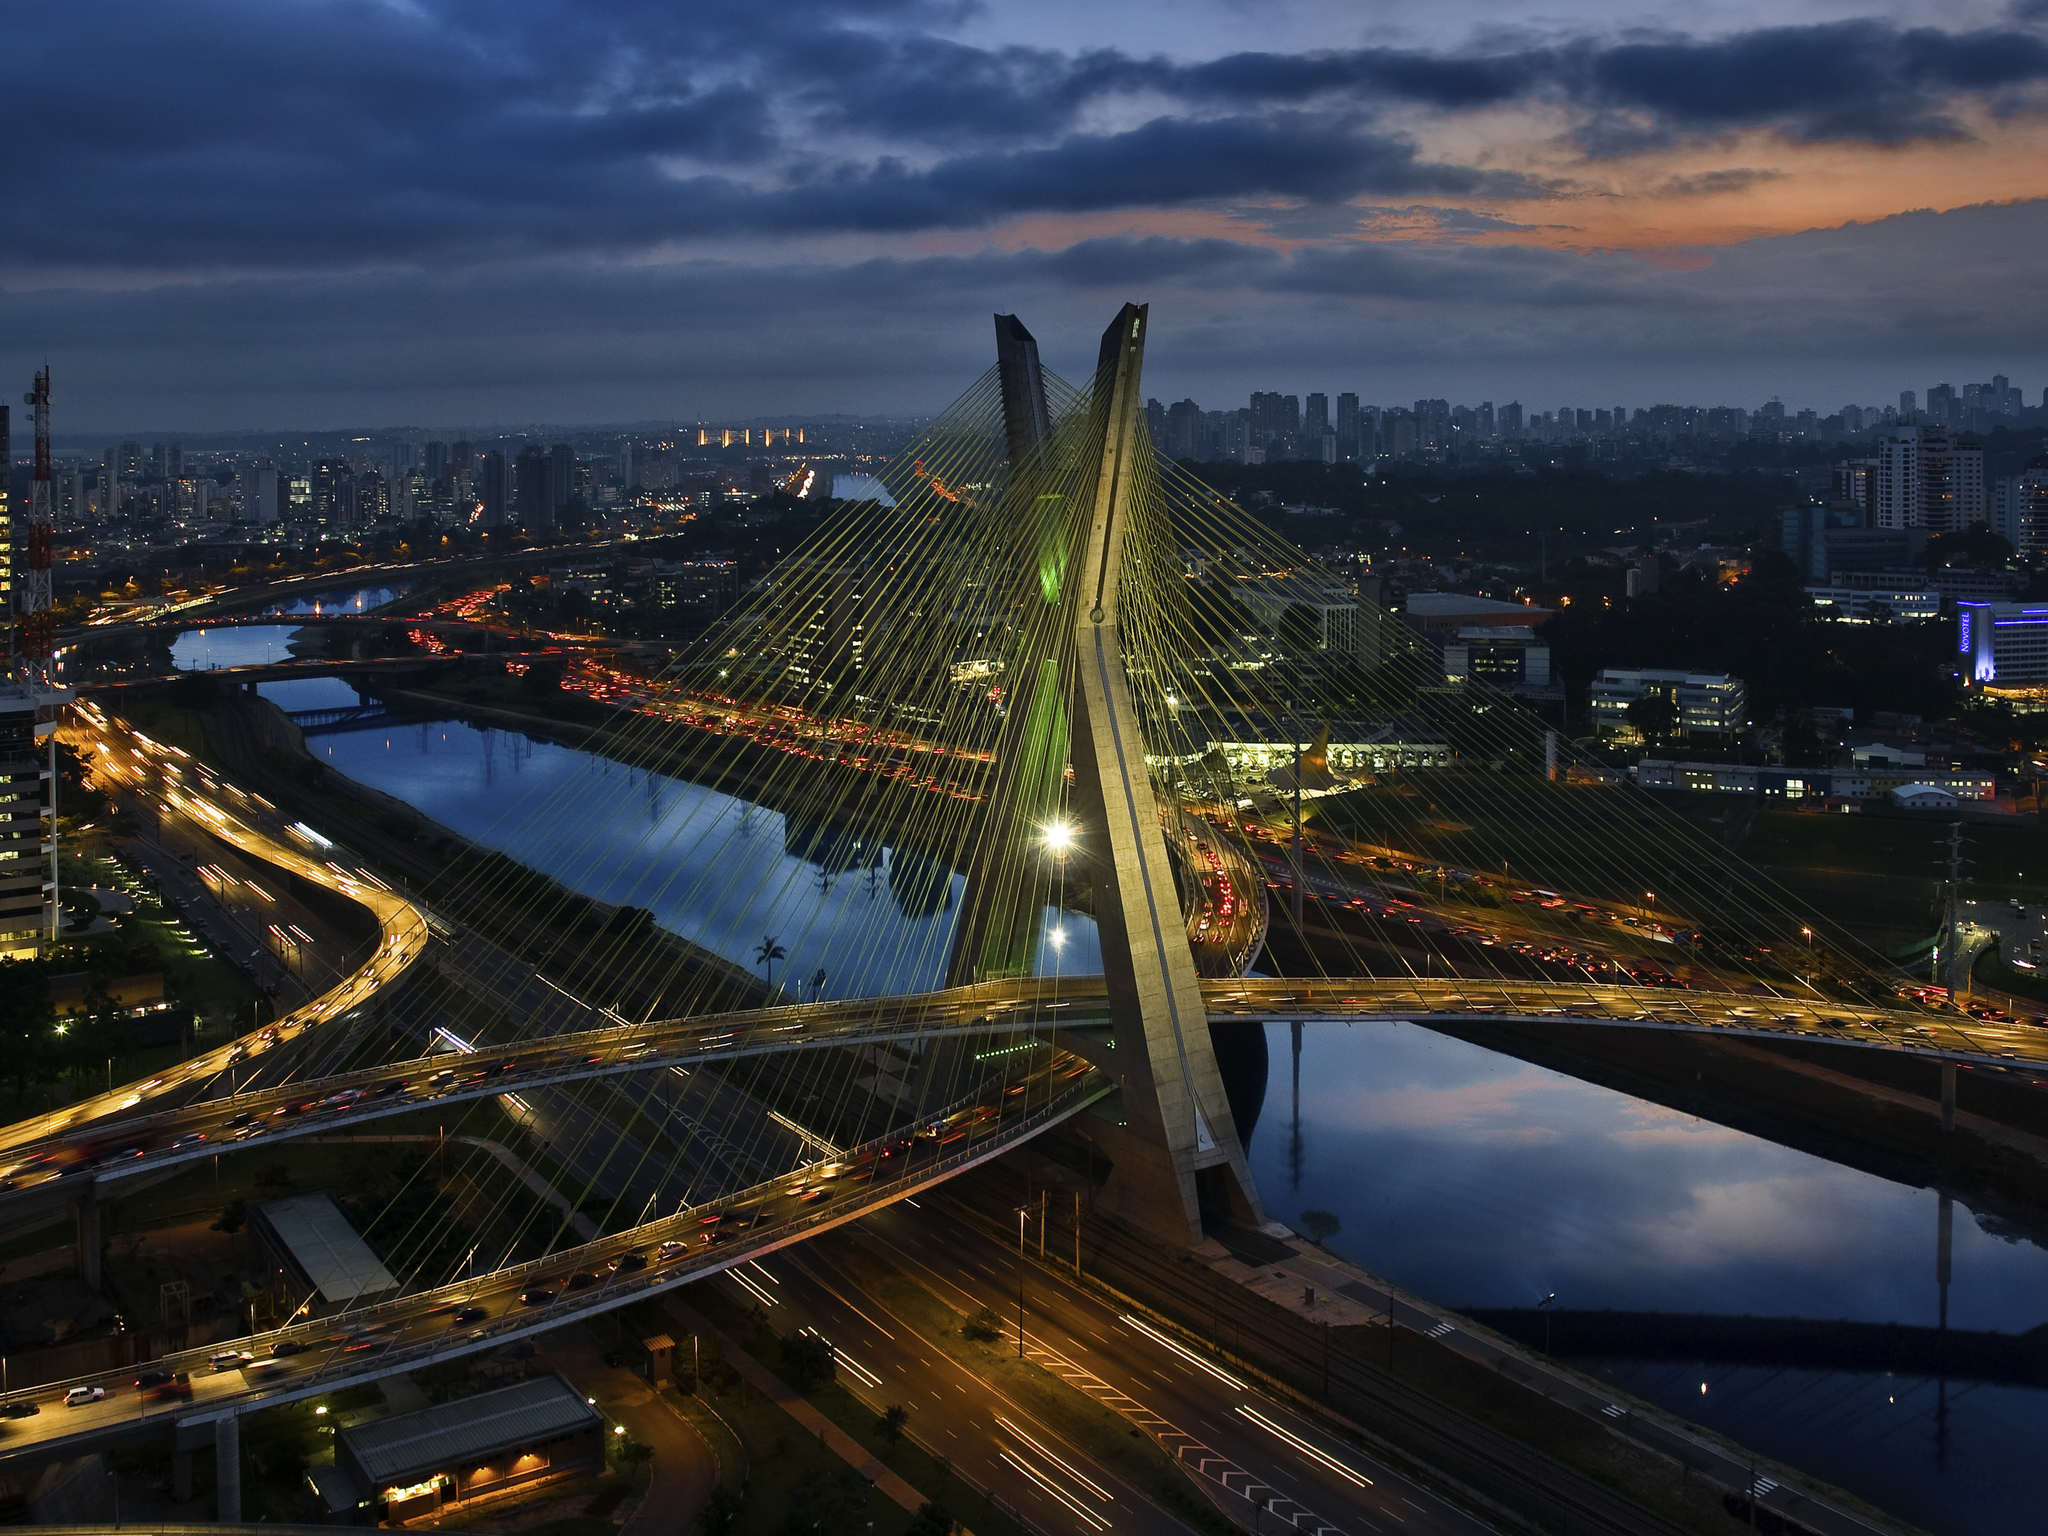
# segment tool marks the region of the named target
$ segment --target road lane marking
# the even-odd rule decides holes
[[[1163,1333],[1128,1314],[1121,1314],[1117,1320],[1165,1348],[1183,1360],[1237,1390],[1247,1390],[1246,1383],[1187,1349]],[[1170,1378],[1160,1377],[1171,1385]]]
[[[1091,1480],[1016,1424],[999,1414],[995,1416],[996,1422],[1024,1441],[1041,1455],[1063,1470],[1105,1502],[1112,1502],[1112,1495]]]
[[[1237,1409],[1238,1414],[1272,1433],[1319,1464],[1361,1487],[1373,1486],[1372,1480],[1355,1471],[1302,1437],[1288,1430],[1250,1406],[1241,1404]]]
[[[1054,1482],[1049,1476],[1006,1449],[999,1449],[999,1455],[1003,1461],[1022,1473],[1030,1480],[1085,1523],[1091,1530],[1102,1531],[1110,1528],[1110,1522],[1082,1504]]]

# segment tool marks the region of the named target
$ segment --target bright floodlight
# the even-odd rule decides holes
[[[1076,828],[1068,822],[1061,821],[1048,824],[1041,830],[1047,850],[1057,856],[1064,855],[1073,849],[1076,837]]]

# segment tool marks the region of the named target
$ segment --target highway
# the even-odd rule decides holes
[[[788,1175],[529,1263],[298,1324],[159,1358],[140,1365],[0,1395],[0,1460],[172,1422],[299,1400],[431,1363],[495,1348],[532,1333],[579,1321],[768,1254],[862,1216],[1007,1151],[1108,1095],[1113,1087],[1091,1071],[1077,1081],[1059,1053],[1046,1048],[1027,1074],[1008,1056],[1002,1077],[926,1119],[915,1133],[900,1130]],[[151,1389],[134,1385],[144,1370],[186,1377]],[[65,1395],[78,1387],[104,1396],[69,1407]],[[10,1416],[17,1403],[35,1410],[27,1417]]]
[[[371,958],[329,990],[274,1022],[172,1067],[144,1083],[126,1085],[0,1128],[0,1155],[14,1154],[15,1169],[0,1177],[0,1197],[37,1180],[20,1169],[23,1154],[68,1132],[81,1142],[91,1138],[84,1128],[188,1089],[197,1089],[230,1070],[349,1011],[401,976],[426,950],[429,934],[424,914],[411,903],[366,877],[320,861],[257,828],[252,819],[223,810],[204,793],[223,799],[230,790],[176,748],[163,746],[107,717],[87,703],[76,707],[89,732],[85,744],[93,754],[93,771],[123,785],[148,787],[170,805],[241,851],[333,889],[367,909],[376,918],[381,938]]]
[[[4,1144],[16,1160],[1,1179],[0,1211],[50,1185],[75,1191],[225,1152],[359,1124],[436,1105],[716,1060],[949,1036],[1107,1029],[1109,1000],[1100,977],[995,982],[906,997],[786,1005],[478,1046],[458,1059],[429,1055],[142,1113],[133,1089],[38,1119],[33,1136],[11,1127]],[[1427,1020],[1580,1025],[1799,1041],[1985,1067],[2048,1070],[2048,1029],[1922,1009],[1874,1009],[1751,994],[1593,984],[1345,979],[1309,981],[1244,978],[1202,982],[1211,1022],[1262,1020],[1345,1023]],[[360,1000],[360,988],[350,983],[309,1008],[333,1011]],[[222,1049],[178,1070],[187,1081],[201,1077]],[[96,1121],[84,1111],[101,1103]]]
[[[1374,1456],[1233,1374],[1225,1365],[1182,1345],[1042,1265],[1032,1264],[1025,1275],[1026,1358],[1152,1438],[1230,1514],[1249,1523],[1255,1499],[1264,1502],[1264,1528],[1316,1536],[1401,1530],[1420,1536],[1478,1536],[1489,1529]],[[779,1261],[777,1300],[803,1311],[866,1371],[886,1379],[876,1393],[943,1417],[921,1427],[956,1465],[978,1465],[1046,1508],[1052,1527],[1084,1531],[1178,1529],[1180,1522],[973,1373],[952,1365],[869,1281],[881,1273],[907,1276],[955,1311],[969,1314],[986,1305],[1006,1322],[1005,1350],[1016,1349],[1017,1254],[979,1229],[931,1203],[902,1204]]]

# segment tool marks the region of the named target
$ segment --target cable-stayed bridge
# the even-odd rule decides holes
[[[236,1413],[488,1347],[700,1277],[897,1199],[1064,1123],[1094,1143],[1111,1169],[1097,1204],[1174,1242],[1215,1221],[1264,1222],[1210,1033],[1229,1020],[1501,1020],[1790,1038],[1956,1063],[2048,1065],[2048,1046],[2032,1030],[1901,1003],[1901,978],[1851,936],[1731,859],[1716,837],[1630,790],[1571,785],[1545,723],[1482,683],[1449,688],[1427,648],[1249,515],[1154,453],[1139,406],[1147,311],[1128,305],[1104,334],[1090,382],[1075,388],[1043,368],[1029,332],[999,316],[998,363],[879,476],[888,496],[840,511],[710,637],[657,677],[634,679],[603,756],[714,789],[684,813],[575,818],[589,783],[550,781],[503,813],[555,872],[551,882],[477,846],[458,851],[420,904],[515,926],[537,978],[507,989],[416,977],[428,927],[422,906],[331,863],[172,749],[134,747],[103,717],[92,732],[104,781],[163,798],[199,826],[373,906],[383,929],[371,965],[284,1030],[0,1134],[20,1169],[0,1211],[68,1199],[95,1257],[99,1202],[140,1176],[424,1115],[457,1134],[539,1126],[555,1201],[499,1181],[488,1267],[451,1251],[437,1215],[372,1229],[401,1294],[237,1342],[249,1362],[195,1377],[189,1402],[126,1393],[15,1424],[0,1457],[177,1418],[219,1425],[225,1491]],[[1333,768],[1321,746],[1333,720],[1364,722],[1378,740],[1428,744],[1432,770]],[[551,974],[584,979],[563,1007],[530,1001]],[[1100,973],[1065,968],[1082,926],[1092,926]],[[735,956],[717,913],[759,922]],[[769,819],[781,821],[781,857],[754,856]],[[759,987],[734,982],[733,958],[760,969]]]

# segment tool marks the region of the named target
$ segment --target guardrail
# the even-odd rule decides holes
[[[0,1460],[18,1452],[42,1451],[63,1439],[112,1433],[163,1420],[204,1423],[262,1404],[284,1403],[449,1358],[497,1347],[513,1338],[578,1321],[722,1271],[866,1214],[999,1154],[1115,1091],[1096,1071],[1040,1106],[992,1133],[844,1204],[750,1234],[750,1241],[699,1250],[677,1262],[634,1271],[613,1271],[587,1291],[561,1291],[545,1306],[505,1314],[476,1329],[337,1357],[272,1384],[258,1384],[199,1403],[172,1400],[155,1409],[141,1398],[135,1415],[15,1446],[0,1442]],[[0,1395],[0,1404],[43,1401],[79,1386],[109,1386],[143,1368],[192,1372],[227,1348],[274,1355],[276,1343],[325,1341],[346,1327],[360,1333],[450,1310],[485,1288],[510,1290],[545,1272],[584,1272],[606,1255],[634,1250],[700,1230],[704,1218],[747,1203],[804,1172],[800,1169],[643,1225],[481,1276],[320,1319],[189,1350],[123,1368]],[[849,1149],[849,1157],[877,1151],[905,1134],[898,1129]],[[931,1112],[933,1117],[953,1114],[982,1102],[976,1093]]]

